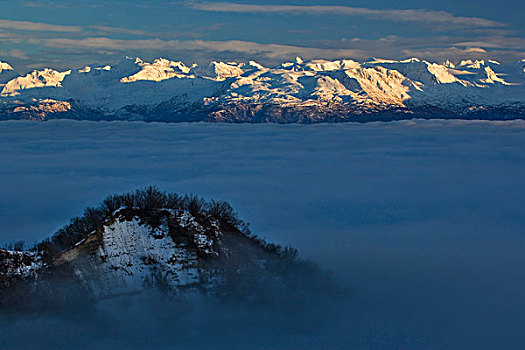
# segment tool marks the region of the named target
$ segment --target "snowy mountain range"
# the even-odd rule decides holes
[[[187,65],[182,62],[162,59],[149,63],[137,58],[126,58],[116,65],[92,65],[79,69],[60,71],[47,68],[20,75],[9,64],[0,62],[0,120],[13,119],[28,119],[43,120],[59,118],[95,120],[133,120],[175,122],[185,121],[306,123],[321,122],[392,120],[418,118],[505,119],[525,119],[525,59],[505,65],[493,60],[464,60],[454,63],[447,61],[440,64],[414,58],[399,61],[370,58],[364,62],[343,59],[334,61],[320,60],[304,61],[299,58],[272,68],[265,67],[253,61],[245,63],[231,62],[212,62],[207,65]]]

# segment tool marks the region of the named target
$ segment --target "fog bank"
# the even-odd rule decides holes
[[[141,123],[52,121],[44,123],[0,122],[0,243],[21,239],[31,242],[45,238],[89,205],[94,205],[110,193],[128,191],[151,183],[165,190],[227,200],[252,227],[252,231],[275,243],[295,245],[303,256],[332,271],[341,285],[348,289],[348,299],[338,307],[327,306],[326,317],[315,316],[306,329],[299,320],[305,317],[274,315],[258,321],[253,328],[239,326],[259,311],[250,310],[229,319],[236,332],[218,334],[222,348],[248,345],[234,342],[266,334],[272,341],[254,340],[249,348],[258,348],[459,349],[519,349],[525,347],[520,326],[525,323],[525,240],[523,228],[525,224],[525,122],[412,121],[389,123],[302,126],[256,125],[148,124]],[[94,335],[91,339],[120,341],[133,332],[117,329],[118,336]],[[275,319],[294,327],[280,334]],[[64,334],[75,338],[82,327],[69,330],[63,323]],[[208,328],[227,323],[220,316],[208,322]],[[155,338],[155,326],[149,331],[144,327],[144,339]],[[194,328],[201,323],[202,314],[194,313]],[[160,346],[167,346],[169,340],[156,338]],[[41,327],[22,324],[36,333]]]

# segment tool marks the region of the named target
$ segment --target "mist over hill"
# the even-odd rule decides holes
[[[523,121],[407,121],[388,123],[296,125],[211,124],[71,121],[54,120],[44,123],[9,121],[0,123],[0,200],[1,246],[23,238],[29,246],[50,236],[87,207],[95,207],[110,193],[122,193],[154,183],[171,193],[196,193],[206,198],[226,199],[260,237],[283,246],[294,245],[300,256],[333,273],[335,281],[345,289],[344,298],[314,303],[289,303],[293,308],[284,309],[279,302],[253,304],[217,301],[216,297],[185,298],[149,290],[142,297],[122,296],[86,309],[82,293],[75,313],[3,315],[0,321],[0,348],[14,349],[41,348],[120,349],[169,348],[184,349],[400,349],[523,349],[522,325],[525,321],[523,236],[525,197],[521,179],[525,177],[525,125]],[[133,224],[123,220],[121,228]]]

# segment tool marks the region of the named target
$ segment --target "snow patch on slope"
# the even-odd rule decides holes
[[[188,250],[186,246],[174,242],[169,235],[168,228],[165,224],[155,229],[143,223],[137,217],[128,222],[122,217],[111,224],[104,227],[103,242],[89,268],[77,264],[75,272],[80,279],[86,282],[96,295],[112,295],[121,293],[138,292],[163,282],[172,287],[177,287],[191,285],[199,282],[199,276],[197,266],[197,253]]]

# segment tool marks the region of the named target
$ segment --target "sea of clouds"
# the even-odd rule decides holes
[[[44,123],[0,122],[0,245],[21,238],[30,244],[50,235],[74,216],[111,194],[154,184],[167,191],[198,194],[204,197],[229,201],[256,233],[275,243],[295,245],[304,257],[333,272],[339,284],[347,290],[347,299],[326,305],[326,311],[285,313],[240,308],[232,312],[223,305],[206,306],[179,318],[170,313],[158,323],[158,302],[142,308],[142,318],[131,311],[138,301],[129,301],[124,308],[129,314],[118,320],[93,323],[46,316],[34,319],[12,317],[0,324],[1,349],[29,348],[36,343],[42,348],[56,348],[56,344],[82,349],[119,348],[154,348],[351,349],[520,349],[525,347],[522,331],[525,317],[525,122],[410,121],[390,123],[323,125],[238,125],[52,121]]]

